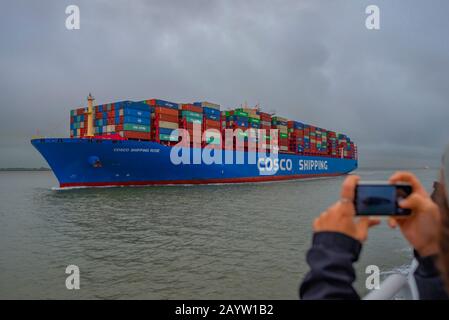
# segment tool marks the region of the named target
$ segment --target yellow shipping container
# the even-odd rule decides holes
[[[163,121],[159,121],[159,127],[173,129],[177,129],[179,127],[178,123],[172,122]]]

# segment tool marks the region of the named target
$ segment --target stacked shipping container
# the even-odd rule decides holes
[[[144,140],[148,140],[151,138],[150,133],[150,111],[147,105],[141,102],[122,101],[114,103],[95,106],[94,111],[94,133],[98,136],[105,136],[118,135],[123,138]]]
[[[288,127],[289,147],[289,151],[296,153],[303,153],[304,151],[304,124],[296,121],[288,121]]]
[[[179,129],[179,104],[157,99],[146,100],[146,103],[151,106],[151,110],[152,112],[151,116],[153,127],[152,131],[154,140],[158,142],[169,143],[178,141],[178,134],[173,134],[172,136],[173,131]]]
[[[71,110],[70,113],[70,137],[73,138],[82,137],[85,135],[87,126],[87,116],[84,114],[87,112],[87,108],[77,108],[79,109]]]
[[[181,112],[180,119],[180,128],[186,129],[188,131],[190,138],[190,144],[195,147],[201,147],[202,136],[203,114],[203,107],[191,104],[181,104],[180,107]],[[195,125],[195,130],[193,129]]]
[[[284,152],[289,151],[288,130],[288,119],[277,116],[273,116],[272,119],[272,129],[276,129],[279,130],[278,133],[278,140],[279,150]]]
[[[205,133],[205,142],[208,147],[220,148],[222,144],[221,133],[221,116],[220,105],[208,102],[195,102],[194,105],[201,107],[203,111],[203,129]]]
[[[228,111],[226,112],[226,116],[227,128],[238,130],[235,139],[235,144],[234,141],[234,137],[231,142],[229,137],[225,137],[225,146],[228,147],[233,148],[236,150],[244,150],[247,143],[247,134],[246,129],[247,131],[249,125],[249,121],[248,112],[243,111],[242,107],[234,110]]]
[[[271,114],[266,113],[262,112],[258,112],[258,113],[260,117],[260,129],[264,130],[261,137],[260,137],[263,141],[262,147],[267,150],[270,149],[271,143],[271,138],[270,133],[272,118]]]
[[[357,157],[357,146],[345,135],[331,131],[261,112],[256,108],[238,108],[233,110],[221,112],[218,104],[207,102],[196,102],[192,104],[180,104],[157,99],[152,99],[139,102],[126,101],[94,106],[93,125],[94,135],[98,137],[106,137],[141,140],[151,140],[172,145],[179,141],[179,135],[173,131],[179,128],[186,129],[190,135],[190,145],[194,147],[206,147],[220,148],[224,145],[239,150],[248,150],[249,146],[255,146],[259,139],[263,140],[262,147],[268,149],[272,143],[269,130],[278,129],[277,143],[281,152],[288,152],[311,155],[319,155],[352,159]],[[70,137],[86,137],[88,124],[87,108],[79,108],[71,111],[70,118]],[[227,128],[241,130],[232,141],[222,141],[221,136]],[[248,137],[247,129],[262,129],[267,131],[260,136],[254,136]],[[204,131],[210,131],[202,137]]]

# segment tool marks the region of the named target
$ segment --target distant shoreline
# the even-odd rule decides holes
[[[365,167],[359,167],[355,170],[398,170],[398,171],[403,170],[407,171],[408,170],[436,170],[440,169],[438,167],[428,166],[417,166],[411,167],[413,166],[409,167]]]
[[[51,171],[51,169],[50,168],[42,167],[40,168],[0,168],[0,172],[9,172],[26,171]]]

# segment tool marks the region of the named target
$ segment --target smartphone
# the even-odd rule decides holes
[[[408,184],[402,183],[392,184],[388,182],[360,182],[356,187],[354,204],[356,211],[356,215],[363,216],[406,216],[411,214],[411,210],[400,208],[398,204],[400,200],[408,197],[412,192],[412,186]]]

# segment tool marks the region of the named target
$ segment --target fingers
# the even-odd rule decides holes
[[[369,228],[370,228],[374,226],[379,225],[381,222],[381,220],[377,218],[373,218],[369,219],[368,229]]]
[[[412,193],[409,197],[400,201],[399,204],[400,207],[406,209],[419,210],[419,209],[424,207],[426,199],[423,195],[420,194],[415,192],[416,193]]]
[[[313,230],[316,231],[319,229],[319,218],[315,218],[313,222]]]
[[[388,220],[388,226],[389,224],[390,228],[394,228],[393,229],[397,227],[398,224],[395,218],[391,217]]]
[[[360,179],[360,177],[359,176],[351,175],[346,178],[342,185],[341,194],[341,198],[349,200],[352,203],[354,199],[355,193],[355,189],[357,184]]]
[[[380,224],[381,220],[377,218],[373,218],[363,217],[362,219],[361,217],[357,223],[357,224],[359,227],[367,229],[369,228]]]
[[[320,230],[322,227],[322,221],[327,218],[325,217],[330,213],[327,211],[323,211],[318,217],[314,219],[313,224],[313,230],[316,231]]]
[[[359,241],[363,242],[367,239],[368,235],[368,230],[369,228],[379,224],[381,220],[377,219],[373,219],[366,217],[362,217],[364,218],[360,218],[356,224],[357,230],[357,237]]]
[[[411,184],[414,192],[417,192],[422,194],[425,195],[427,194],[424,187],[422,185],[417,177],[413,174],[409,172],[401,171],[399,171],[392,175],[389,180],[391,183],[404,182]]]
[[[351,175],[346,178],[342,185],[341,192],[341,200],[337,203],[341,209],[339,210],[342,214],[354,216],[355,214],[355,210],[353,202],[355,197],[355,189],[360,178],[359,176]]]

